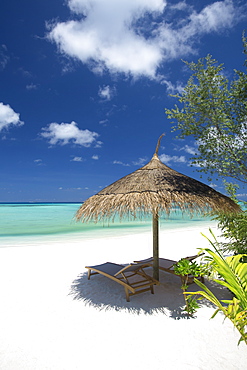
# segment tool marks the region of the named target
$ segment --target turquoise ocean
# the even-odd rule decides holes
[[[126,235],[126,234],[142,232],[151,230],[152,224],[151,217],[148,216],[143,220],[136,219],[132,220],[125,219],[121,220],[115,220],[114,223],[96,223],[92,222],[88,223],[76,222],[74,216],[82,203],[9,203],[7,204],[0,204],[0,248],[6,240],[14,242],[15,241],[27,240],[33,238],[49,238],[64,237],[68,238],[79,237],[93,238],[97,237]],[[204,227],[211,224],[215,225],[215,221],[210,221],[210,217],[203,217],[197,214],[192,218],[178,210],[173,210],[168,217],[164,215],[160,217],[160,230],[197,227]]]

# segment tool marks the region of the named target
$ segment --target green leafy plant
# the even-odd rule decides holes
[[[228,214],[221,212],[213,215],[213,219],[218,222],[218,228],[222,230],[222,235],[226,241],[219,243],[219,246],[223,251],[232,252],[235,254],[247,254],[247,211],[243,211],[242,213],[236,214]]]
[[[214,304],[217,308],[212,317],[213,318],[220,310],[228,318],[229,318],[240,333],[240,338],[239,342],[244,341],[247,345],[247,267],[247,263],[243,261],[247,256],[246,254],[239,254],[225,258],[216,247],[217,241],[212,231],[210,230],[211,234],[213,237],[214,241],[212,241],[204,235],[208,239],[214,250],[208,249],[203,250],[208,253],[211,258],[211,266],[219,275],[223,279],[212,279],[217,283],[228,288],[233,293],[234,297],[230,300],[219,300],[208,287],[197,279],[194,279],[197,285],[203,290],[195,292],[183,292],[190,297],[193,295],[200,296],[205,298]]]
[[[199,265],[194,261],[192,262],[185,258],[183,258],[174,265],[174,273],[181,276],[182,284],[181,288],[183,292],[184,294],[188,288],[188,284],[193,280],[195,276],[201,276],[205,273],[202,270],[201,266]],[[187,313],[189,316],[193,316],[199,307],[199,305],[196,297],[192,297],[190,296],[184,295],[185,303],[186,304],[184,309]]]

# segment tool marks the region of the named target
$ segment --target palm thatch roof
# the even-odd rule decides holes
[[[182,211],[186,211],[190,213],[202,213],[212,211],[239,212],[240,208],[236,203],[226,196],[216,191],[212,188],[194,179],[184,175],[168,167],[160,161],[156,152],[150,162],[141,168],[108,186],[95,195],[92,196],[83,203],[76,215],[77,220],[87,221],[92,220],[96,222],[103,219],[113,219],[116,214],[122,217],[127,214],[136,216],[142,213],[159,213],[164,211],[168,214],[173,207],[179,207]]]

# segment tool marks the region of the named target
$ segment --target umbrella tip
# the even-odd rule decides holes
[[[165,135],[165,133],[164,133],[159,137],[156,147],[155,153],[158,157],[158,153],[160,145],[161,140]]]

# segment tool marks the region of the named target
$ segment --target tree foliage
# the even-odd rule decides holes
[[[172,120],[173,125],[173,131],[179,130],[178,138],[184,138],[189,136],[193,136],[198,146],[196,154],[191,159],[191,163],[199,168],[197,171],[212,174],[216,174],[221,177],[229,177],[242,182],[247,183],[247,119],[246,115],[247,109],[247,77],[246,73],[240,71],[234,70],[234,77],[231,82],[225,77],[223,64],[219,64],[210,54],[204,58],[199,59],[197,63],[191,62],[184,62],[192,72],[192,73],[182,93],[172,96],[178,99],[180,105],[175,105],[173,109],[165,109],[168,119]],[[243,35],[244,51],[247,55],[247,44],[246,39]]]
[[[247,254],[247,212],[246,210],[238,214],[227,214],[220,212],[214,215],[213,219],[218,222],[218,228],[220,228],[222,232],[222,236],[224,237],[224,241],[219,243],[220,249],[224,252],[232,252],[235,254]]]

